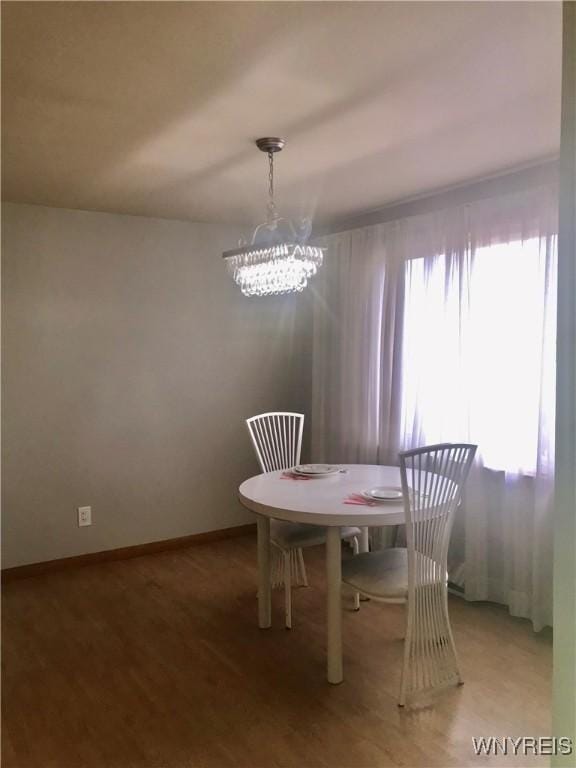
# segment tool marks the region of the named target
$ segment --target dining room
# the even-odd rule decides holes
[[[5,768],[342,768],[576,765],[575,294],[576,2],[41,2],[6,0],[2,5],[2,759]]]

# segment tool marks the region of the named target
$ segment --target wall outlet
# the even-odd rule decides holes
[[[78,508],[78,527],[89,526],[92,524],[92,512],[90,506],[84,506]]]

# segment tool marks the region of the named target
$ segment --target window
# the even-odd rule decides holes
[[[550,439],[543,444],[553,445],[555,354],[555,265],[546,247],[556,249],[550,241],[536,238],[477,248],[473,254],[415,259],[407,262],[404,318],[402,394],[402,434],[407,445],[417,442],[470,441],[477,443],[485,467],[532,475],[541,461],[551,462],[550,448],[539,454],[539,438],[544,430]]]

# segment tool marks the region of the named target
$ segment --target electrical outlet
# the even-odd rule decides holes
[[[92,512],[90,506],[86,506],[82,507],[79,507],[77,511],[78,513],[78,527],[89,526],[92,524]]]

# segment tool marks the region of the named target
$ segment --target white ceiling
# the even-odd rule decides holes
[[[557,2],[277,2],[2,2],[3,160],[4,200],[195,220],[254,220],[264,211],[267,177],[266,158],[253,147],[252,140],[263,135],[285,135],[288,145],[277,161],[278,202],[289,214],[315,213],[317,220],[336,220],[435,189],[549,157],[559,146],[561,10]]]

